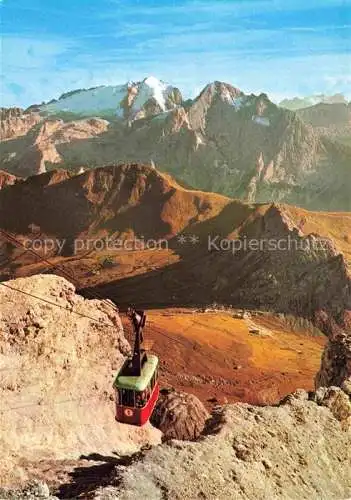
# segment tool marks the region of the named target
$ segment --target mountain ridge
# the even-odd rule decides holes
[[[350,131],[346,115],[338,119],[337,104],[324,105],[336,110],[321,118],[318,109],[296,113],[277,106],[263,93],[257,96],[244,94],[240,89],[219,81],[208,84],[194,100],[183,101],[177,89],[145,79],[141,84],[149,89],[144,96],[142,89],[134,95],[124,94],[125,114],[111,118],[77,116],[67,108],[68,117],[56,113],[45,117],[41,111],[25,113],[4,112],[4,141],[0,144],[1,168],[15,175],[26,176],[61,166],[74,171],[119,162],[138,162],[154,164],[195,188],[255,202],[284,202],[321,210],[351,210],[351,203],[346,186],[351,182],[350,168],[351,147],[346,140]],[[168,94],[169,100],[160,101],[156,94],[160,89]],[[81,91],[63,97],[62,102],[75,98]],[[319,126],[322,119],[331,124],[329,128]],[[336,137],[331,128],[339,127]],[[340,133],[346,136],[339,141]]]
[[[134,302],[137,296],[140,303],[148,302],[151,296],[156,304],[171,304],[220,302],[237,304],[241,307],[272,309],[276,312],[295,314],[319,323],[327,334],[347,323],[351,308],[351,290],[350,267],[351,260],[349,224],[350,214],[310,212],[281,204],[258,204],[246,203],[213,193],[187,190],[150,166],[131,164],[94,169],[75,176],[61,170],[38,175],[3,188],[0,192],[0,227],[27,241],[53,239],[64,240],[63,254],[55,252],[48,255],[62,260],[62,266],[69,265],[84,283],[83,287],[95,289],[103,296],[114,297],[117,303]],[[96,256],[83,264],[88,248],[76,252],[74,241],[100,241],[104,239],[121,242],[119,248],[110,250],[119,264],[103,273],[92,276],[88,273]],[[126,260],[131,256],[123,251],[124,241],[143,241],[148,240],[169,242],[154,252],[140,246],[141,267],[125,274]],[[44,267],[35,265],[36,258],[25,256],[26,261],[21,264],[21,248],[16,251],[5,245],[2,251],[4,260],[18,257],[16,270],[26,272],[39,272]],[[179,239],[180,234],[187,242],[191,236],[194,245],[183,245]],[[257,242],[255,249],[244,245],[249,241]],[[269,241],[277,242],[274,248],[269,247]],[[285,244],[284,248],[277,247],[279,240]],[[10,272],[5,263],[4,272]],[[240,245],[234,252],[233,245]]]
[[[316,94],[311,96],[300,97],[286,98],[279,102],[279,105],[288,109],[293,110],[297,110],[305,108],[322,103],[331,104],[336,103],[340,103],[347,104],[348,102],[345,96],[341,93],[337,93],[333,95],[320,94]]]

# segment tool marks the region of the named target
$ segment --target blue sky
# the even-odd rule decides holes
[[[221,80],[237,86],[246,92],[266,92],[276,101],[288,96],[343,92],[351,99],[351,0],[96,0],[0,0],[2,29],[1,90],[1,106],[26,106],[53,98],[68,90],[104,84],[118,84],[152,75],[178,86],[186,97],[193,97],[210,81]]]

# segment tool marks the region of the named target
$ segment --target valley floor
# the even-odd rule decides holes
[[[161,366],[160,374],[162,386],[171,387],[195,394],[210,408],[213,404],[238,401],[261,405],[277,403],[283,397],[298,388],[314,390],[314,375],[318,370],[325,337],[312,336],[309,332],[301,330],[294,332],[282,321],[270,314],[251,315],[246,318],[235,318],[228,312],[198,312],[186,309],[149,310],[145,333],[145,337],[151,348],[160,358]],[[127,334],[132,335],[127,321],[124,326]]]

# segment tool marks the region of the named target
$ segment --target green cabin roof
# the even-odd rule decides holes
[[[148,385],[158,365],[158,360],[157,356],[153,355],[147,355],[147,360],[144,364],[142,368],[142,372],[140,376],[129,376],[123,375],[123,370],[124,364],[118,374],[114,382],[113,386],[118,389],[126,389],[138,391],[144,391]]]

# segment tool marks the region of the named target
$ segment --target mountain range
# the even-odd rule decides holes
[[[235,159],[236,148],[242,153],[240,169],[259,146],[267,153],[279,146],[281,156],[272,160],[271,171],[275,174],[278,159],[282,175],[307,175],[307,149],[299,150],[308,136],[312,146],[325,148],[320,172],[332,172],[320,204],[338,178],[348,181],[339,164],[325,165],[331,150],[335,161],[349,148],[340,139],[345,123],[333,114],[334,128],[325,127],[323,108],[306,108],[304,119],[271,103],[266,96],[246,96],[233,87],[218,83],[208,86],[196,101],[179,104],[162,101],[170,108],[160,112],[156,99],[139,111],[145,115],[136,119],[129,107],[125,116],[59,117],[40,110],[3,110],[3,128],[14,175],[0,170],[0,342],[2,412],[0,440],[4,453],[0,462],[2,483],[16,490],[0,488],[1,499],[110,498],[242,498],[345,498],[349,496],[351,360],[351,254],[350,213],[313,211],[277,202],[256,203],[263,184],[270,181],[261,150],[258,158],[256,183],[247,201],[188,187],[186,174],[197,159],[198,186],[218,180],[211,170],[211,151]],[[130,350],[127,340],[131,335],[121,313],[130,303],[148,309],[147,339],[159,358],[159,380],[166,403],[159,422],[152,420],[171,441],[161,444],[160,432],[149,424],[137,429],[114,421],[112,379]],[[147,165],[132,163],[98,166],[123,154],[133,156],[154,152]],[[160,170],[155,151],[175,162],[162,168],[176,171],[182,182]],[[345,201],[348,186],[336,186],[337,201]],[[233,144],[222,134],[230,129]],[[197,394],[178,393],[179,386]],[[210,416],[203,404],[213,407]],[[318,374],[319,358],[326,339]]]
[[[301,109],[315,105],[320,103],[333,104],[338,103],[347,104],[347,100],[343,94],[337,93],[338,94],[331,95],[319,94],[303,97],[295,97],[291,99],[285,99],[279,102],[279,106],[281,106],[291,110],[296,110]]]
[[[149,166],[128,164],[98,168],[73,176],[66,171],[59,170],[38,175],[5,187],[0,192],[0,227],[24,241],[61,241],[65,244],[59,249],[42,247],[47,258],[53,258],[59,272],[65,269],[78,282],[81,289],[91,290],[122,304],[138,302],[147,305],[204,305],[216,302],[252,309],[256,308],[308,318],[326,333],[348,322],[351,309],[350,294],[350,215],[346,213],[329,213],[311,212],[281,204],[259,204],[245,203],[217,194],[185,189],[170,177]],[[44,272],[48,264],[22,249],[4,242],[0,249],[3,279],[15,271],[14,277]],[[125,241],[163,240],[165,246],[151,249],[138,246],[133,252],[123,246]],[[121,246],[117,247],[75,247],[75,241],[106,241],[118,241]],[[91,271],[98,263],[100,258],[111,258],[113,265],[92,276]],[[244,246],[247,241],[256,241],[256,248]],[[275,247],[271,249],[269,241],[275,242]],[[277,242],[283,242],[283,248],[277,247]],[[241,245],[233,250],[233,244]]]
[[[351,210],[351,202],[349,197],[351,148],[350,104],[342,102],[321,103],[295,112],[276,105],[263,93],[259,95],[247,94],[229,84],[216,81],[207,85],[195,99],[184,99],[178,89],[151,76],[140,82],[129,82],[125,85],[107,86],[77,90],[63,94],[59,99],[23,110],[17,108],[1,109],[1,121],[0,168],[14,175],[25,177],[59,167],[75,172],[108,164],[122,162],[142,162],[172,174],[184,184],[193,188],[216,192],[251,202],[283,202],[320,210]]]

